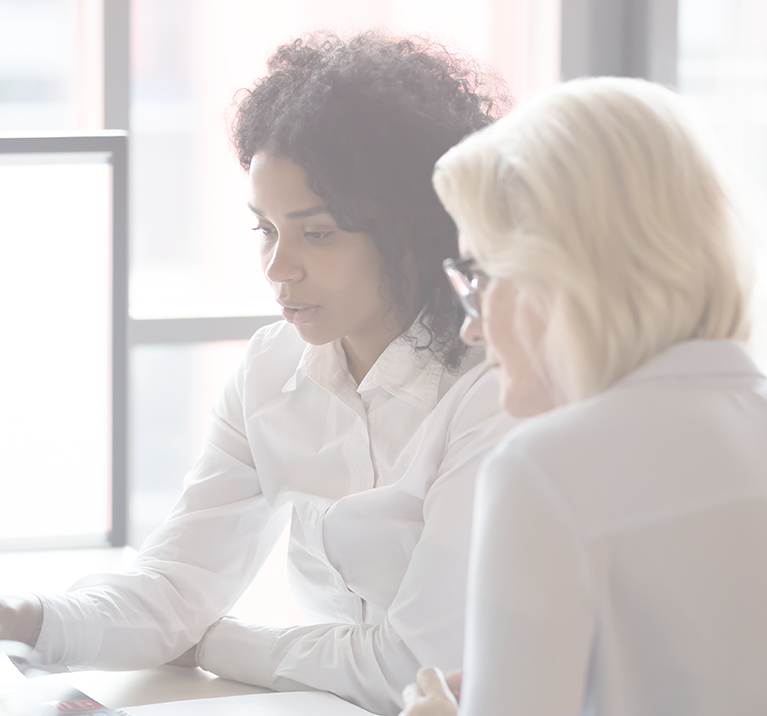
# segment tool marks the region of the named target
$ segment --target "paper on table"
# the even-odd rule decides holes
[[[252,694],[171,702],[132,707],[121,710],[129,716],[307,716],[370,716],[371,712],[365,710],[326,692],[301,691],[260,694]]]
[[[0,652],[0,685],[10,685],[26,683],[27,679],[4,652]]]

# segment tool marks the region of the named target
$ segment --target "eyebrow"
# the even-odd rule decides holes
[[[329,213],[327,209],[324,205],[320,205],[311,208],[289,212],[285,216],[286,219],[291,220],[306,218],[316,215]],[[261,218],[266,218],[263,212],[249,203],[247,205],[250,211]]]

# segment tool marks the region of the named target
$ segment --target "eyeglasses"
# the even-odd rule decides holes
[[[476,263],[473,258],[457,261],[451,258],[443,260],[443,268],[467,316],[475,320],[481,318],[481,294],[487,283],[488,277],[484,272],[476,268]]]

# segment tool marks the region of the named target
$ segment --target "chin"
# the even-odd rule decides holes
[[[323,345],[331,342],[340,337],[336,332],[330,330],[326,327],[310,324],[298,325],[300,324],[292,324],[300,338],[305,342],[312,345]]]

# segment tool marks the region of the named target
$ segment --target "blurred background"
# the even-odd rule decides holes
[[[260,274],[245,199],[245,178],[228,143],[228,118],[236,93],[264,72],[266,56],[278,45],[312,29],[331,29],[343,33],[375,27],[403,34],[426,34],[491,66],[505,77],[517,102],[558,81],[587,74],[623,74],[646,77],[674,87],[707,118],[749,190],[758,238],[767,229],[767,0],[472,0],[146,0],[0,0],[0,133],[35,131],[68,133],[115,129],[129,130],[129,246],[128,541],[136,548],[166,516],[200,447],[211,404],[241,359],[249,324],[238,318],[274,316],[276,309]],[[79,231],[75,221],[57,221],[48,235],[52,244],[65,242],[68,234]],[[24,511],[46,509],[39,499],[13,506],[17,524],[25,523]],[[23,322],[24,301],[14,303],[13,314]],[[67,488],[77,492],[77,472],[67,476]],[[0,470],[6,496],[13,476]],[[0,255],[8,256],[7,237],[0,236]],[[55,301],[40,286],[38,300]],[[2,538],[13,539],[9,521]]]

